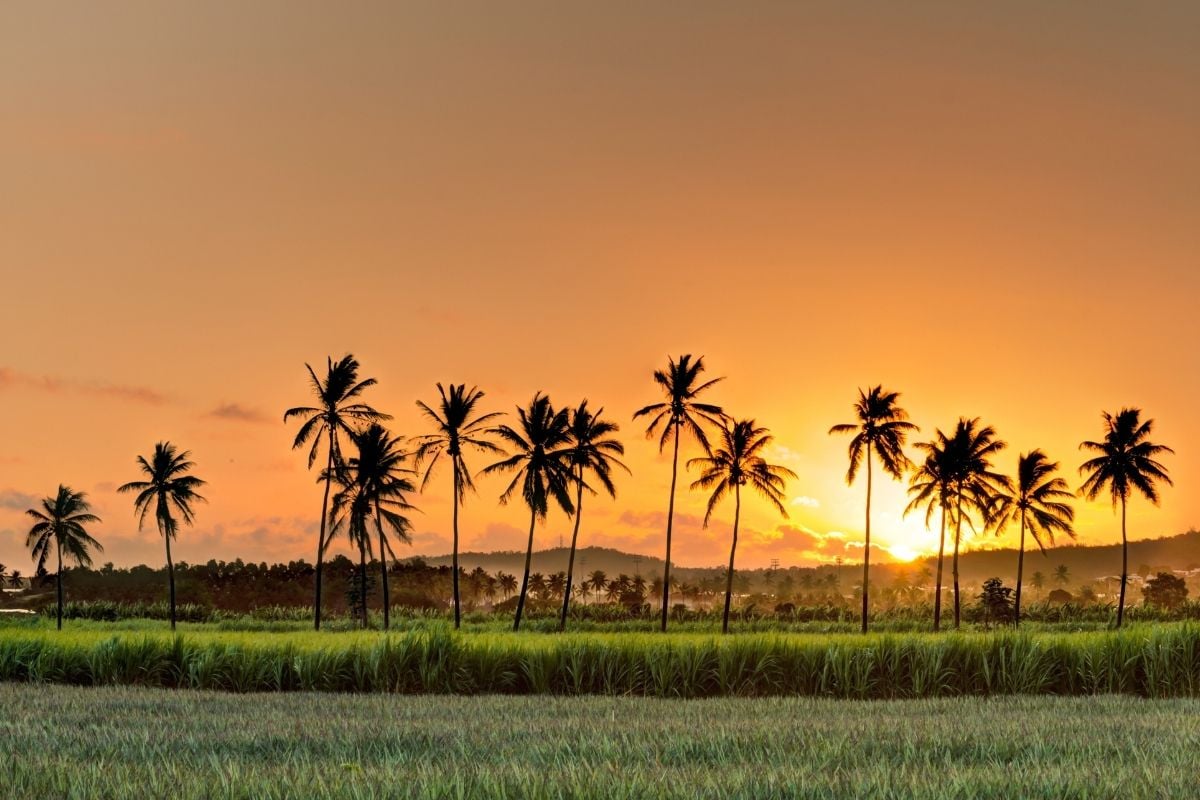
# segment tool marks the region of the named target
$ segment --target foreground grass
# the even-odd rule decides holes
[[[111,687],[98,689],[0,684],[0,740],[7,743],[0,765],[6,796],[81,798],[503,797],[514,798],[1031,797],[1187,797],[1195,794],[1195,754],[1200,746],[1200,702],[1193,700],[1142,700],[1132,697],[957,699],[869,702],[795,698],[673,701],[626,697],[548,698],[299,694],[238,695]]]

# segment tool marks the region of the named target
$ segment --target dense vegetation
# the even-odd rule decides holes
[[[126,684],[238,691],[364,691],[414,693],[623,694],[668,697],[797,695],[854,698],[901,698],[955,695],[1127,693],[1155,697],[1200,695],[1200,626],[1190,623],[1134,626],[1125,631],[1061,632],[1050,631],[844,635],[757,633],[726,636],[678,633],[668,637],[628,632],[522,636],[488,631],[454,632],[445,621],[415,625],[405,634],[311,632],[225,631],[202,627],[175,637],[160,627],[117,631],[106,625],[84,626],[59,633],[36,625],[7,624],[0,629],[0,680],[88,685]]]
[[[803,698],[710,700],[668,703],[633,697],[549,698],[508,697],[189,694],[136,688],[0,687],[0,739],[8,743],[0,761],[6,792],[16,797],[202,798],[373,797],[641,798],[1024,797],[1182,797],[1194,794],[1200,701],[1146,700],[1117,696],[1096,698],[1014,698],[1002,703],[976,698],[866,703]]]

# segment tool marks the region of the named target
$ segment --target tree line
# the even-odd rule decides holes
[[[483,410],[484,391],[461,384],[438,385],[435,403],[416,402],[431,431],[406,440],[383,426],[392,417],[371,407],[362,397],[377,381],[359,377],[360,363],[348,354],[337,361],[328,357],[323,378],[306,363],[314,404],[286,409],[282,419],[300,421],[292,449],[305,449],[310,470],[324,451],[322,502],[313,574],[313,626],[321,626],[323,569],[332,537],[344,533],[359,554],[357,615],[367,625],[368,565],[379,563],[384,629],[390,627],[389,563],[397,559],[392,541],[411,542],[411,496],[427,487],[440,464],[448,463],[451,476],[452,600],[455,627],[460,627],[459,509],[475,490],[473,475],[512,476],[498,502],[522,501],[530,515],[525,561],[514,610],[513,631],[519,630],[531,586],[531,559],[537,526],[555,506],[575,521],[562,590],[559,630],[566,628],[584,494],[616,496],[615,473],[627,472],[618,424],[583,402],[560,409],[541,391],[506,421],[502,412]],[[1059,534],[1074,538],[1072,498],[1077,494],[1091,501],[1106,493],[1121,515],[1122,567],[1116,625],[1123,624],[1128,568],[1127,503],[1137,494],[1157,504],[1160,484],[1172,485],[1167,469],[1158,459],[1173,450],[1150,440],[1154,425],[1134,407],[1103,415],[1103,438],[1079,446],[1092,456],[1078,467],[1084,480],[1075,493],[1058,473],[1060,466],[1039,449],[1020,454],[1013,477],[997,471],[993,461],[1007,445],[980,419],[961,417],[949,433],[937,428],[930,440],[915,443],[919,464],[904,453],[909,437],[919,431],[899,403],[900,394],[878,386],[858,392],[854,422],[832,426],[829,434],[851,434],[847,482],[851,484],[866,469],[865,533],[861,595],[861,630],[869,630],[872,502],[874,462],[893,480],[909,479],[907,514],[924,508],[927,525],[939,515],[939,538],[933,616],[934,631],[941,629],[943,568],[947,530],[953,531],[951,565],[955,628],[962,622],[958,559],[964,529],[1001,533],[1011,525],[1020,528],[1014,611],[1019,624],[1026,535],[1042,549]],[[795,473],[764,458],[773,437],[754,418],[736,418],[704,397],[722,378],[704,378],[704,358],[684,354],[652,374],[662,399],[638,409],[632,418],[647,420],[646,436],[672,452],[663,574],[655,589],[661,592],[661,631],[667,631],[672,586],[671,555],[681,442],[692,439],[704,452],[685,465],[700,472],[689,488],[708,492],[704,526],[726,498],[734,500],[722,628],[727,633],[734,584],[743,487],[757,494],[785,518],[785,486]],[[193,475],[190,454],[165,440],[156,444],[152,456],[135,459],[142,478],[119,486],[118,492],[132,494],[140,530],[151,511],[165,546],[171,626],[175,628],[175,575],[170,546],[181,524],[191,525],[204,481]],[[53,555],[61,627],[64,562],[90,567],[92,552],[103,548],[86,528],[99,522],[83,493],[63,485],[28,514],[36,520],[26,539],[40,573]],[[496,459],[475,473],[467,460],[483,454]]]

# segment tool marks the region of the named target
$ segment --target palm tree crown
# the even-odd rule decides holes
[[[762,454],[773,438],[765,427],[759,427],[752,418],[723,427],[720,433],[720,445],[707,456],[695,458],[688,461],[688,468],[697,467],[700,471],[700,477],[690,485],[692,489],[712,490],[707,506],[704,521],[706,527],[718,503],[732,491],[744,486],[751,487],[786,518],[788,514],[783,503],[786,480],[798,477],[793,471],[785,467],[767,463]]]
[[[691,433],[707,452],[709,445],[704,423],[719,427],[723,426],[725,414],[719,406],[697,401],[699,395],[723,379],[717,378],[700,383],[699,376],[705,369],[702,356],[692,360],[692,355],[684,354],[677,360],[669,358],[667,370],[656,370],[652,376],[667,397],[665,401],[644,406],[633,414],[635,419],[645,416],[651,417],[646,433],[647,438],[659,437],[660,453],[667,444],[681,432]]]
[[[835,425],[830,429],[829,433],[855,433],[849,445],[849,466],[847,474],[847,483],[853,483],[864,457],[873,453],[878,456],[886,473],[899,480],[911,463],[902,451],[908,433],[918,430],[917,426],[909,421],[907,412],[897,404],[901,393],[884,390],[882,386],[878,385],[865,392],[859,389],[859,399],[854,405],[857,422]]]
[[[373,377],[358,381],[359,362],[349,353],[335,363],[331,357],[327,358],[327,372],[324,380],[319,379],[310,364],[305,364],[318,405],[289,408],[284,414],[284,422],[299,416],[304,420],[293,442],[293,448],[299,448],[312,441],[307,459],[310,469],[317,458],[323,439],[328,441],[331,464],[341,462],[339,433],[353,436],[361,424],[390,420],[390,416],[380,412],[360,400],[362,392],[378,383]]]
[[[156,523],[160,532],[166,539],[175,539],[179,525],[172,511],[177,512],[186,524],[190,525],[194,523],[193,503],[206,501],[195,491],[206,482],[187,473],[195,466],[188,451],[179,452],[170,442],[160,442],[155,445],[155,452],[149,460],[139,455],[136,460],[147,480],[130,482],[118,487],[118,493],[137,492],[135,499],[135,511],[138,515],[139,531],[143,527],[147,515],[153,506]]]
[[[461,503],[467,491],[475,488],[464,455],[471,450],[486,452],[500,452],[499,448],[488,438],[492,431],[490,425],[502,415],[498,411],[479,415],[477,408],[484,395],[476,386],[468,390],[464,384],[450,384],[448,389],[438,382],[440,400],[436,410],[419,400],[417,405],[435,429],[435,433],[415,437],[417,463],[426,465],[421,487],[423,491],[443,454],[451,460],[458,480],[455,490],[456,501]]]
[[[1024,523],[1041,551],[1045,551],[1047,542],[1053,546],[1056,533],[1074,538],[1074,509],[1066,502],[1074,497],[1064,479],[1052,476],[1059,468],[1059,463],[1051,461],[1043,451],[1037,449],[1019,456],[1016,480],[1006,478],[1001,482],[995,495],[991,521],[998,535],[1011,523]]]
[[[1160,498],[1156,482],[1173,485],[1165,466],[1156,459],[1159,455],[1175,453],[1170,447],[1154,444],[1148,439],[1153,429],[1153,420],[1140,421],[1140,409],[1124,408],[1116,416],[1104,412],[1105,436],[1101,442],[1084,441],[1079,449],[1099,454],[1080,466],[1080,473],[1087,476],[1079,491],[1088,499],[1094,501],[1107,487],[1114,506],[1122,500],[1128,500],[1135,490],[1156,505]]]

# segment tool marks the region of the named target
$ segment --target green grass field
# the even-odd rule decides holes
[[[103,798],[492,797],[516,798],[1027,797],[1185,797],[1196,792],[1195,754],[1200,748],[1200,700],[1146,700],[1122,696],[1082,698],[965,698],[878,702],[796,698],[676,700],[624,697],[397,696],[306,693],[239,695],[122,687],[88,688],[0,683],[0,740],[5,742],[0,779],[5,797]]]

